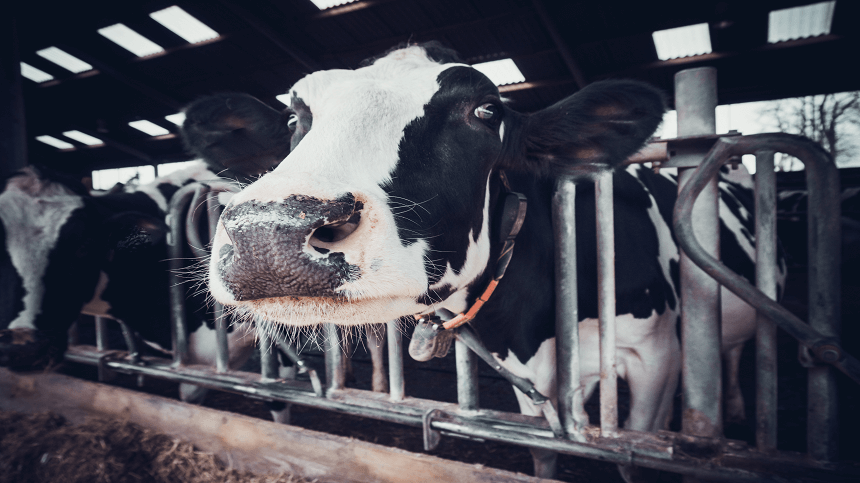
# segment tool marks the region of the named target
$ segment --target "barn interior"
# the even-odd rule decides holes
[[[511,58],[523,76],[500,88],[517,110],[528,112],[541,109],[600,79],[631,78],[651,82],[673,97],[673,74],[683,69],[710,65],[718,69],[718,103],[726,104],[860,90],[860,80],[851,60],[860,46],[860,34],[855,27],[860,17],[860,3],[846,1],[824,2],[824,9],[796,10],[809,0],[771,0],[752,2],[729,0],[637,2],[614,1],[486,0],[362,0],[322,9],[309,0],[206,1],[172,0],[121,2],[90,0],[82,2],[32,1],[8,5],[4,17],[2,110],[3,172],[32,162],[85,177],[91,170],[158,164],[190,159],[177,136],[176,116],[186,104],[202,95],[226,91],[247,92],[280,111],[285,105],[276,99],[305,74],[320,69],[353,69],[363,60],[401,43],[437,40],[457,51],[469,65]],[[653,33],[695,25],[709,44],[696,53],[658,52]],[[196,18],[202,25],[199,32],[179,33],[170,30],[171,12]],[[135,36],[144,38],[141,46],[123,47],[111,39]],[[56,63],[63,52],[78,61],[64,67]],[[696,45],[696,37],[686,37],[679,45]],[[26,77],[17,75],[23,65]]]

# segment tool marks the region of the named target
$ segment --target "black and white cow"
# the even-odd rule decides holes
[[[528,211],[506,275],[471,325],[504,367],[533,382],[541,393],[556,398],[554,333],[553,245],[550,208],[555,177],[562,174],[594,175],[614,168],[643,145],[660,123],[665,109],[663,94],[644,84],[630,81],[597,82],[555,105],[527,116],[507,107],[493,82],[436,44],[398,48],[356,70],[321,71],[308,75],[291,89],[292,152],[276,169],[234,196],[222,215],[213,245],[208,282],[213,297],[241,316],[259,317],[283,326],[312,326],[326,322],[357,326],[434,312],[464,313],[490,282],[500,250],[498,204],[502,190],[499,173],[505,172],[512,190],[528,196]],[[626,428],[652,432],[666,427],[679,374],[680,350],[676,329],[678,316],[678,250],[672,237],[671,216],[677,190],[675,180],[638,166],[614,173],[615,204],[618,374],[630,384],[631,402]],[[577,239],[582,379],[587,398],[599,381],[593,183],[587,182],[577,192]],[[723,261],[749,277],[753,270],[748,189],[726,178],[721,183]],[[752,309],[724,290],[723,311],[726,347],[733,347],[750,336],[754,321]],[[537,474],[547,477],[554,472],[554,455],[535,451]],[[517,394],[523,413],[540,414],[528,398]]]
[[[246,185],[278,164],[289,150],[290,131],[286,124],[289,119],[247,94],[222,94],[197,100],[187,108],[182,136],[189,151],[206,159],[153,182],[101,195],[91,195],[77,182],[30,166],[8,179],[0,196],[0,239],[4,248],[0,253],[2,272],[0,303],[0,337],[0,364],[26,367],[36,360],[60,355],[65,347],[66,331],[80,312],[122,320],[154,347],[171,348],[169,319],[168,270],[165,217],[171,197],[184,185],[196,181],[221,183],[232,180]],[[186,308],[191,363],[215,363],[213,323],[206,307],[206,296],[190,288]],[[241,365],[253,349],[254,337],[247,337],[243,329],[230,331],[230,361],[232,366]],[[180,391],[184,400],[199,400],[204,394],[191,385],[181,385]],[[220,147],[226,139],[230,149]]]

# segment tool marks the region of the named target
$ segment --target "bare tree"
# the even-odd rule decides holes
[[[779,100],[769,104],[760,111],[760,121],[783,132],[802,135],[820,143],[832,156],[840,164],[857,155],[860,149],[856,140],[856,131],[860,126],[860,92],[849,92],[846,93],[829,94]],[[794,158],[783,155],[777,164],[777,170],[786,171],[801,169],[802,164]]]

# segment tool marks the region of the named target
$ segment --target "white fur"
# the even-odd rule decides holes
[[[165,213],[168,209],[168,201],[157,187],[161,184],[170,184],[180,187],[189,180],[201,181],[214,180],[221,180],[218,175],[209,170],[208,166],[202,161],[198,161],[182,169],[157,178],[151,182],[146,184],[133,187],[127,191],[134,192],[140,192],[144,193],[155,201],[160,209]]]

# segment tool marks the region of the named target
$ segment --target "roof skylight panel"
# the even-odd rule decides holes
[[[703,23],[681,27],[652,32],[652,36],[659,60],[667,60],[711,53],[712,49],[710,38],[708,23]]]
[[[61,149],[71,149],[75,146],[65,141],[58,139],[48,135],[35,136],[37,137],[35,139],[41,142],[49,145],[56,148]]]
[[[77,141],[89,146],[97,146],[105,144],[103,141],[97,138],[76,130],[69,131],[63,132],[63,135],[69,138]]]
[[[145,133],[151,136],[159,136],[169,134],[171,133],[168,130],[162,127],[147,120],[139,120],[127,123],[132,127]]]
[[[151,13],[149,16],[164,26],[190,43],[196,43],[215,38],[219,36],[219,34],[199,20],[186,12],[178,6],[173,6]]]
[[[487,76],[495,85],[499,86],[518,83],[525,82],[525,78],[511,58],[476,64],[472,65],[472,67]]]
[[[98,29],[98,33],[139,57],[144,57],[165,51],[162,47],[122,23],[118,23],[110,26]]]
[[[776,10],[769,12],[768,29],[768,42],[773,43],[830,34],[836,1],[835,0],[797,7]]]
[[[178,126],[182,125],[186,117],[184,112],[180,112],[178,113],[166,116],[165,115],[165,119]]]
[[[87,71],[94,69],[91,65],[54,46],[35,52],[40,56],[76,74]]]
[[[353,3],[358,0],[310,0],[315,5],[321,10],[323,10],[342,5]]]
[[[276,98],[279,101],[288,106],[290,106],[291,95],[288,93],[284,93],[286,94],[277,95]]]
[[[21,75],[26,78],[38,83],[49,81],[54,79],[54,77],[47,73],[37,68],[23,62],[20,62],[21,71]]]

